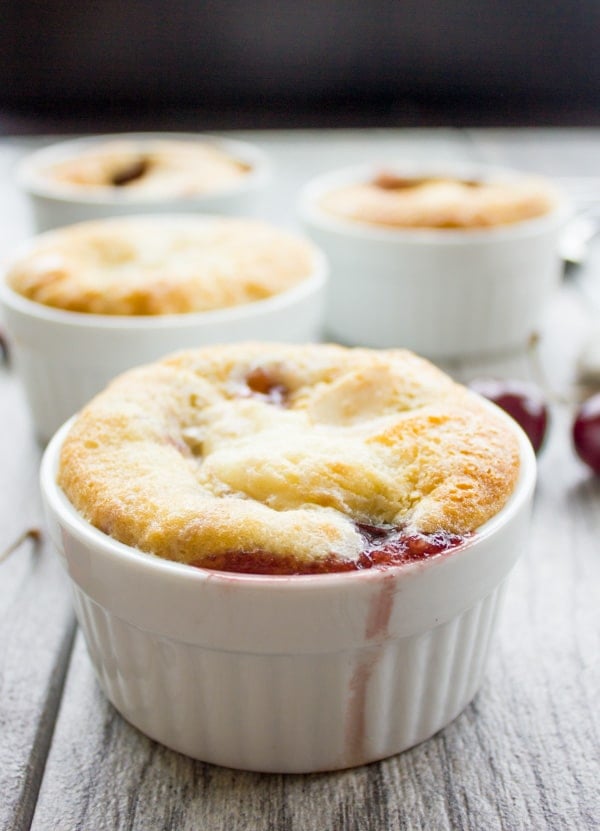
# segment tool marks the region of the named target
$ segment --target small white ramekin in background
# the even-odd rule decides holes
[[[333,216],[318,205],[327,192],[350,184],[371,181],[383,166],[370,165],[335,171],[312,180],[304,187],[299,200],[299,214],[308,233],[329,258],[331,271],[326,312],[326,335],[345,344],[378,347],[404,347],[437,361],[484,354],[489,355],[524,346],[539,323],[546,304],[560,284],[561,268],[557,241],[570,211],[562,195],[556,192],[554,210],[537,218],[488,229],[408,229],[383,227]],[[406,164],[385,164],[386,170],[404,177],[450,176],[464,179],[501,180],[523,178],[524,174],[471,165],[449,165],[434,167]]]
[[[259,147],[246,142],[202,134],[161,132],[155,133],[128,133],[91,136],[58,142],[33,152],[23,159],[17,168],[17,183],[29,198],[36,230],[40,232],[82,221],[119,216],[164,213],[200,213],[234,215],[251,215],[258,194],[268,183],[271,173],[271,166],[267,156]],[[54,164],[76,157],[83,152],[110,141],[139,141],[140,146],[161,140],[170,140],[207,143],[252,168],[237,180],[226,187],[210,193],[151,198],[140,196],[126,190],[98,193],[55,183],[42,173]]]
[[[271,297],[219,310],[195,313],[143,316],[100,315],[61,310],[25,298],[10,287],[6,279],[10,263],[0,277],[0,310],[10,341],[12,359],[23,383],[36,435],[41,442],[46,442],[58,428],[114,377],[129,368],[155,360],[173,351],[215,343],[256,340],[300,343],[318,340],[321,336],[327,263],[320,251],[313,247],[313,272],[294,287]],[[13,261],[26,254],[44,235],[32,239],[15,253]],[[171,221],[177,217],[156,217],[159,222]]]
[[[461,712],[480,686],[508,575],[525,546],[536,466],[530,443],[514,422],[509,423],[521,442],[521,476],[508,504],[463,547],[408,566],[323,575],[274,577],[215,572],[167,561],[121,544],[88,524],[74,509],[55,481],[59,457],[69,423],[55,435],[45,453],[40,478],[50,536],[71,579],[76,611],[100,685],[119,712],[145,734],[178,751],[201,760],[235,768],[272,772],[309,772],[353,767],[395,754],[433,735]]]

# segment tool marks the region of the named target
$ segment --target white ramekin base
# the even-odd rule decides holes
[[[77,411],[109,382],[114,375],[110,369],[83,367],[48,357],[36,349],[31,349],[24,345],[14,344],[11,349],[11,357],[23,386],[36,437],[42,443],[46,443],[62,423]]]
[[[559,286],[561,274],[554,229],[523,240],[488,240],[470,245],[445,244],[438,239],[434,243],[406,244],[342,239],[314,228],[309,233],[328,255],[332,267],[326,306],[326,333],[345,344],[384,348],[405,347],[433,360],[493,354],[525,346],[539,324],[547,302]]]
[[[353,767],[394,755],[430,737],[454,719],[472,699],[480,685],[506,581],[469,610],[432,630],[412,637],[390,640],[357,650],[306,655],[241,654],[178,642],[141,630],[107,612],[74,585],[75,607],[100,684],[108,698],[123,716],[146,735],[183,754],[218,765],[254,771],[297,773]]]
[[[571,210],[562,196],[556,192],[554,207],[546,215],[520,222],[483,229],[388,228],[337,217],[320,208],[320,200],[330,190],[359,181],[369,181],[378,170],[373,164],[326,173],[307,184],[299,197],[299,212],[306,231],[328,257],[331,270],[326,307],[326,335],[345,344],[384,348],[405,347],[436,361],[500,353],[524,347],[540,323],[546,305],[560,284],[562,266],[558,249],[559,234]],[[474,178],[515,179],[523,174],[477,166],[442,166],[437,174]],[[419,165],[387,165],[401,175],[432,175],[432,170]]]

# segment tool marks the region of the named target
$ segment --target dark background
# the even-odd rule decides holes
[[[3,132],[80,131],[107,129],[204,129],[331,126],[534,125],[596,126],[600,124],[600,0],[454,0],[239,0],[201,3],[187,0],[0,0],[2,43],[0,51],[0,128]]]

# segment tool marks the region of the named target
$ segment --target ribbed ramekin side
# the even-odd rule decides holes
[[[362,682],[366,689],[358,695],[364,702],[349,711],[349,724],[354,724],[354,741],[347,748],[347,758],[342,766],[359,764],[392,755],[428,738],[452,721],[470,701],[481,684],[491,641],[504,593],[504,583],[463,614],[419,636],[386,642],[378,647],[364,650],[360,659],[369,670]],[[362,721],[362,727],[357,730],[356,723]]]
[[[149,736],[178,751],[209,762],[243,769],[276,772],[304,772],[343,768],[367,763],[399,752],[431,736],[455,718],[471,699],[481,682],[490,641],[503,591],[502,585],[462,615],[426,633],[341,652],[287,655],[226,652],[169,640],[141,630],[106,612],[75,586],[75,606],[101,686],[124,717]]]
[[[46,357],[41,349],[15,344],[13,351],[18,372],[22,380],[31,413],[36,434],[42,441],[47,441],[62,424],[73,415],[103,387],[111,377],[109,369],[77,366],[73,366],[53,356]]]
[[[213,763],[245,769],[271,771],[305,771],[336,766],[343,751],[345,726],[340,716],[343,706],[343,691],[348,688],[353,668],[352,653],[296,655],[247,654],[209,649],[166,639],[138,629],[108,613],[75,586],[75,607],[100,684],[108,697],[125,718],[149,736],[182,753]]]
[[[422,356],[435,359],[492,353],[525,344],[533,329],[537,326],[545,304],[559,286],[560,264],[555,248],[557,229],[553,227],[521,236],[515,227],[515,238],[479,239],[466,233],[460,242],[426,238],[366,239],[348,230],[345,234],[308,222],[306,231],[328,256],[331,268],[326,313],[326,330],[344,343],[358,343],[372,347],[408,347]]]

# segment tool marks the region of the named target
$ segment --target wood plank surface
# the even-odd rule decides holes
[[[22,548],[0,566],[0,730],[0,829],[25,828],[33,811],[33,831],[117,830],[236,831],[386,831],[390,829],[563,830],[600,828],[600,484],[575,457],[570,442],[571,404],[553,402],[551,429],[541,459],[529,548],[515,569],[484,684],[471,705],[450,726],[429,741],[399,756],[351,771],[307,776],[261,775],[228,770],[187,759],[144,737],[116,713],[98,689],[80,633],[68,663],[72,626],[65,586],[53,557]],[[274,187],[259,209],[263,216],[296,227],[294,205],[296,190],[306,178],[326,169],[372,158],[475,159],[566,177],[600,176],[599,131],[454,131],[446,130],[251,134],[276,160]],[[567,281],[544,317],[537,359],[523,352],[491,362],[454,364],[445,368],[463,381],[482,374],[538,378],[540,363],[559,399],[575,390],[576,355],[597,320],[580,286],[600,279],[600,252],[596,246],[580,278]],[[31,438],[15,378],[4,370],[0,388],[3,423],[12,426],[2,439],[3,519],[7,540],[27,523],[40,521],[36,479],[39,452]],[[24,213],[15,232],[23,234]],[[52,718],[61,698],[55,726]]]
[[[38,546],[28,539],[0,565],[0,828],[14,831],[29,828],[53,730],[74,631],[74,623],[67,583],[57,560],[44,539]],[[43,528],[37,480],[40,451],[32,438],[25,404],[15,378],[3,367],[0,371],[0,471],[1,493],[0,551],[4,551],[26,528]]]
[[[46,540],[37,545],[27,540],[0,565],[0,828],[15,831],[30,827],[59,705],[74,632],[74,621],[67,582]],[[4,551],[27,527],[43,528],[37,480],[41,452],[32,435],[28,414],[20,385],[10,367],[2,363],[0,374],[0,552]],[[16,162],[35,142],[2,142],[0,149],[0,259],[9,256],[15,245],[31,234],[27,205],[17,190],[14,175]]]

